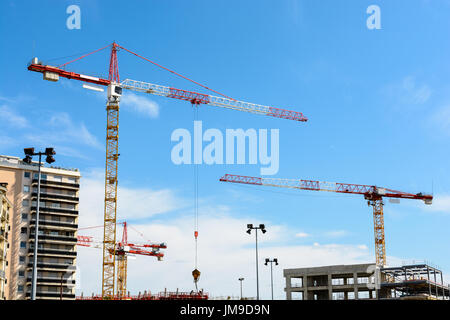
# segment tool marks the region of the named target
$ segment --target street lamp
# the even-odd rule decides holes
[[[253,224],[247,224],[248,231],[247,229],[246,233],[251,234],[251,230],[255,230],[256,244],[256,268],[257,288],[257,300],[259,300],[259,284],[258,265],[258,236],[257,238],[258,229],[260,229],[263,234],[266,233],[265,225],[264,224],[260,224],[260,225],[256,227],[256,225],[254,228]]]
[[[245,278],[240,278],[238,279],[240,282],[240,286],[241,300],[243,300],[242,286],[242,282],[244,279]]]
[[[272,264],[275,263],[275,265],[278,265],[278,260],[279,259],[275,258],[272,260],[268,258],[265,259],[265,264],[267,267],[268,263],[270,263],[271,269],[271,287],[272,301],[273,299],[273,271]]]
[[[50,164],[56,161],[53,156],[56,154],[53,148],[46,148],[44,152],[35,152],[33,148],[24,148],[25,157],[23,160],[26,164],[31,164],[33,156],[37,155],[39,156],[38,175],[38,185],[37,196],[36,215],[35,230],[34,245],[34,249],[33,264],[32,277],[31,300],[36,300],[36,294],[37,272],[37,264],[38,242],[39,219],[40,197],[40,192],[41,170],[41,159],[44,154],[46,157],[46,162]]]

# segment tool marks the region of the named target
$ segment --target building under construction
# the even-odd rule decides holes
[[[450,300],[450,286],[444,283],[442,271],[425,263],[403,265],[399,267],[391,267],[377,268],[374,264],[338,265],[306,268],[284,269],[283,273],[286,281],[286,300],[356,300],[363,299],[436,300]]]

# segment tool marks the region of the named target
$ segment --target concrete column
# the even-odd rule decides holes
[[[332,275],[330,274],[328,274],[328,288],[329,300],[332,300]]]
[[[358,299],[358,279],[357,274],[355,271],[353,274],[354,283],[353,284],[355,299]]]
[[[290,276],[286,276],[286,290],[285,288],[286,294],[286,300],[292,300],[291,285],[291,278]]]
[[[305,275],[302,281],[303,286],[304,288],[303,299],[305,300],[309,300],[308,295],[308,276]]]

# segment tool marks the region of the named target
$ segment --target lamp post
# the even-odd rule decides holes
[[[265,259],[265,264],[267,267],[268,263],[270,263],[271,271],[271,289],[272,301],[273,299],[273,271],[272,264],[275,263],[275,265],[278,265],[278,260],[279,259],[275,258],[272,260],[268,258]]]
[[[38,243],[39,217],[40,199],[40,192],[41,170],[41,159],[42,155],[46,155],[46,162],[50,164],[56,160],[53,157],[55,154],[54,148],[46,148],[45,152],[35,152],[33,148],[24,148],[25,157],[23,161],[28,164],[31,164],[33,156],[37,155],[39,156],[38,175],[38,184],[37,195],[36,214],[35,229],[34,246],[33,265],[32,276],[32,283],[31,294],[30,296],[31,300],[36,300],[36,294],[37,272],[37,265]]]
[[[256,248],[256,268],[257,288],[257,300],[259,300],[259,284],[258,265],[258,238],[257,236],[258,232],[258,228],[263,234],[266,233],[265,225],[264,224],[260,224],[260,225],[256,227],[256,225],[254,228],[253,224],[247,224],[248,231],[247,229],[246,233],[251,234],[251,230],[255,230]]]
[[[237,279],[240,281],[240,288],[241,298],[239,299],[243,300],[242,286],[242,282],[244,279],[245,278],[241,278]]]

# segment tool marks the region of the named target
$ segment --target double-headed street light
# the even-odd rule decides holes
[[[278,265],[278,259],[276,258],[272,259],[266,258],[265,260],[265,264],[267,267],[268,263],[270,263],[271,271],[271,287],[272,301],[273,299],[273,271],[272,264],[275,263],[275,265]]]
[[[240,282],[240,291],[241,295],[240,299],[242,300],[243,299],[242,286],[242,281],[245,279],[242,277],[238,279]]]
[[[258,265],[258,236],[257,238],[258,228],[263,234],[266,233],[265,225],[264,224],[260,224],[260,225],[256,227],[256,225],[254,228],[253,224],[247,224],[248,231],[247,229],[246,233],[251,234],[251,230],[255,230],[256,244],[256,268],[257,288],[257,300],[259,300],[259,284]]]
[[[31,300],[36,300],[36,294],[37,272],[37,264],[38,242],[39,219],[40,197],[40,192],[41,170],[41,158],[44,154],[46,157],[46,162],[50,164],[55,162],[54,155],[56,154],[53,148],[46,148],[44,152],[35,152],[33,148],[24,148],[25,157],[23,160],[25,163],[30,164],[32,163],[32,156],[39,155],[38,176],[37,203],[36,208],[35,236],[34,239],[34,249],[33,264],[32,277]]]

